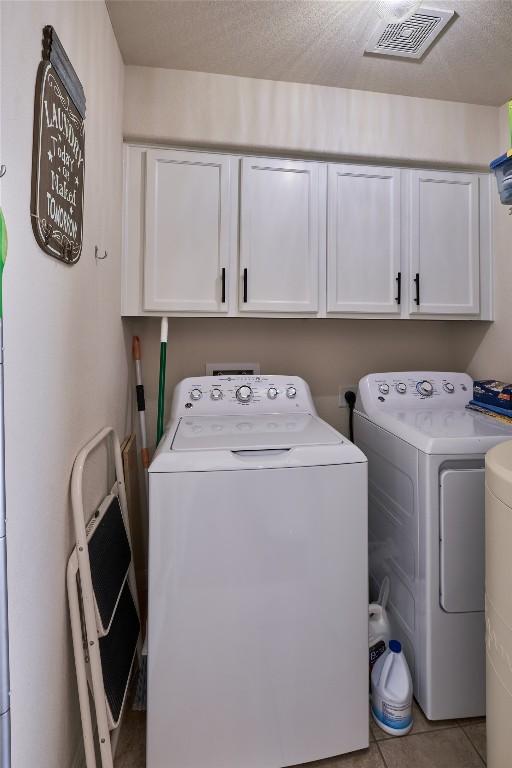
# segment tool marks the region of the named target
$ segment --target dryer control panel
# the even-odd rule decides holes
[[[473,380],[466,373],[421,371],[397,372],[370,374],[359,381],[356,408],[370,414],[384,410],[400,410],[427,408],[431,410],[439,408],[463,408],[473,398]]]
[[[184,379],[176,387],[173,398],[171,412],[173,418],[185,415],[218,415],[237,414],[242,411],[254,413],[295,413],[299,412],[317,414],[307,383],[299,377],[278,375],[249,375],[208,376]]]

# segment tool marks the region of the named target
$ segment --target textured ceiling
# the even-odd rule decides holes
[[[420,62],[363,55],[366,42],[378,22],[373,2],[365,0],[160,0],[106,0],[116,37],[126,64],[208,72],[366,90],[491,105],[501,105],[512,96],[512,0],[456,0],[452,2],[424,0],[423,6],[456,10],[456,18]]]

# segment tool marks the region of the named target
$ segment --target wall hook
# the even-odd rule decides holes
[[[0,166],[0,178],[4,176],[6,174],[6,170],[7,170],[5,165],[3,164],[1,165]]]
[[[107,258],[108,256],[108,254],[106,250],[104,251],[104,255],[102,256],[99,255],[99,250],[98,246],[95,246],[95,259],[98,260],[103,260]]]

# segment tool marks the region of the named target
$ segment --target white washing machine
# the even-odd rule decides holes
[[[150,504],[148,698],[147,767],[154,768],[281,768],[368,747],[367,546],[367,463],[363,453],[317,416],[307,384],[295,376],[194,377],[180,382],[174,393],[171,422],[150,466]]]
[[[360,380],[354,420],[355,441],[369,459],[369,501],[370,593],[374,598],[384,575],[391,579],[389,610],[394,633],[403,644],[413,675],[415,697],[425,713],[431,720],[480,716],[485,714],[485,621],[484,617],[485,489],[484,457],[487,450],[498,443],[512,438],[512,426],[464,408],[472,397],[473,381],[467,374],[417,371],[373,374]]]

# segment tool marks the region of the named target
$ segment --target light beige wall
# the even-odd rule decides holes
[[[351,157],[369,157],[486,168],[497,147],[497,108],[490,107],[320,86],[271,81],[203,73],[130,66],[126,68],[126,91],[124,115],[125,138],[168,143],[224,146],[288,152],[324,154]]]
[[[494,187],[493,203],[495,266],[495,322],[489,326],[480,345],[469,363],[468,369],[473,378],[495,377],[508,382],[512,382],[512,357],[509,353],[512,331],[512,217],[509,213],[512,207],[501,205],[496,187]],[[500,143],[496,155],[503,153],[510,144],[510,138],[508,134],[507,106],[503,105],[499,112]]]
[[[65,566],[72,547],[69,484],[73,459],[80,447],[106,423],[124,433],[127,385],[127,367],[124,336],[120,315],[120,282],[123,66],[104,2],[37,2],[2,2],[3,19],[1,45],[3,88],[1,110],[2,134],[1,160],[9,168],[2,182],[2,199],[9,231],[9,253],[5,275],[6,419],[8,540],[11,653],[13,768],[70,768],[81,739],[75,674],[72,660],[65,583]],[[29,216],[35,76],[41,56],[42,27],[48,23],[54,25],[83,84],[87,96],[84,246],[78,265],[69,268],[44,254],[34,241]],[[103,494],[106,482],[97,456],[86,483],[91,504]],[[109,252],[107,260],[95,263],[94,244]]]
[[[476,322],[340,320],[336,319],[278,319],[274,320],[242,318],[196,319],[169,318],[166,414],[168,419],[172,387],[181,379],[188,376],[205,375],[205,362],[260,362],[262,372],[300,375],[309,382],[319,414],[342,431],[347,430],[347,409],[339,409],[337,403],[338,387],[356,384],[363,375],[373,371],[426,369],[465,370],[489,324]],[[160,325],[158,319],[140,318],[126,321],[130,333],[137,333],[141,338],[150,445],[154,448],[159,357]]]
[[[365,92],[173,70],[127,67],[124,118],[124,137],[173,144],[203,145],[351,157],[386,158],[397,162],[484,168],[499,151],[497,108]],[[425,368],[466,370],[486,332],[492,335],[488,324],[469,322],[220,319],[216,320],[170,320],[168,399],[171,385],[184,376],[202,374],[205,361],[254,360],[261,362],[263,371],[296,373],[309,380],[320,413],[337,426],[346,429],[346,411],[337,408],[338,387],[354,384],[365,373],[379,370]],[[144,343],[150,429],[154,431],[159,332],[156,320],[129,320],[129,328],[140,334]],[[500,252],[498,282],[507,261]],[[491,375],[493,359],[480,367]],[[496,245],[503,250],[502,238]]]

